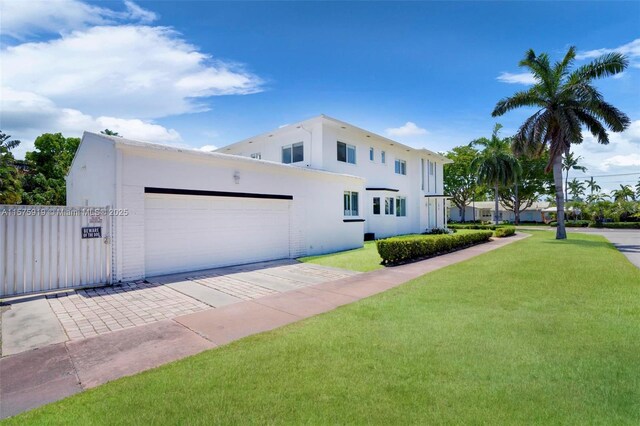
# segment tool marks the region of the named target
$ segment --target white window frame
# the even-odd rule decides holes
[[[395,201],[394,197],[385,197],[385,203],[384,214],[392,216],[396,214],[394,212],[395,206]]]
[[[372,214],[375,215],[379,215],[383,212],[382,211],[381,197],[373,197],[372,204]],[[378,212],[376,214],[376,199],[377,201]]]
[[[259,152],[255,153],[252,153],[250,156],[251,158],[256,159],[261,159],[261,153]]]
[[[301,162],[305,161],[304,160],[304,143],[302,142],[298,142],[296,143],[295,143],[283,146],[281,151],[282,159],[282,163],[287,164],[291,164]],[[294,148],[299,148],[297,147],[302,147],[302,159],[298,160],[299,161],[294,161]],[[291,161],[289,162],[285,162],[284,159],[284,154],[285,150],[290,150],[290,157]]]
[[[406,201],[406,197],[401,196],[397,196],[396,199],[396,216],[399,217],[405,217],[407,216]]]
[[[407,174],[406,169],[406,161],[401,159],[396,159],[395,162],[395,172],[396,174],[405,175]]]
[[[344,191],[343,196],[343,207],[344,217],[350,217],[359,216],[359,193],[356,191]]]
[[[345,146],[345,161],[343,161],[339,159],[337,151],[336,150],[337,157],[336,157],[338,162],[341,162],[349,164],[357,164],[357,160],[356,149],[355,145],[351,145],[341,141],[337,141],[336,149],[337,148],[338,150],[338,148],[341,144]],[[350,153],[352,154],[352,158],[350,158]]]
[[[429,161],[429,175],[432,176],[434,175],[435,166],[435,162]]]
[[[381,162],[382,164],[386,164],[386,153],[385,151],[381,151]]]
[[[373,147],[370,147],[369,150],[369,158],[371,162],[374,162],[375,160],[375,151]]]

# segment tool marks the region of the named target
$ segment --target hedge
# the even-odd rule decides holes
[[[472,233],[429,236],[419,236],[398,238],[394,237],[377,241],[377,250],[383,260],[383,264],[395,264],[445,253],[454,250],[489,241],[493,234],[491,231],[480,231]]]
[[[600,228],[621,229],[640,229],[640,222],[605,222],[603,223],[593,223],[589,226]]]
[[[494,235],[496,237],[500,238],[507,237],[515,235],[515,227],[503,227],[495,230]]]
[[[573,220],[571,221],[565,221],[565,227],[586,227],[590,226],[591,222],[588,220]],[[557,227],[557,221],[553,221],[549,223],[549,226],[553,227]]]
[[[453,229],[462,229],[485,230],[494,230],[498,228],[504,227],[509,225],[481,224],[447,224],[448,228]]]

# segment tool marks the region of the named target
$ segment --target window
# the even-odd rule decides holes
[[[396,161],[395,159],[395,173],[397,174],[406,175],[406,161],[397,159]]]
[[[346,191],[344,193],[344,216],[358,216],[358,192]]]
[[[381,208],[380,197],[374,197],[373,200],[373,214],[375,215],[379,215],[381,211]]]
[[[374,161],[374,148],[372,147],[370,147],[369,151],[369,155],[370,161]]]
[[[434,173],[435,163],[430,161],[429,162],[429,175],[434,175]]]
[[[394,215],[394,198],[392,197],[386,197],[385,200],[385,215]]]
[[[282,162],[286,164],[300,162],[304,161],[304,150],[303,143],[299,142],[291,145],[284,146],[282,149]]]
[[[346,144],[338,141],[337,144],[337,161],[344,162],[352,164],[356,164],[356,150],[355,146]]]
[[[261,159],[261,153],[252,153],[250,156],[251,158],[256,159]]]
[[[386,153],[385,151],[381,151],[381,163],[384,164],[386,163]]]
[[[401,217],[405,217],[406,215],[406,198],[404,197],[397,197],[396,200],[396,216]]]

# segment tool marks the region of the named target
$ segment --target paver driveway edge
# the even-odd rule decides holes
[[[238,302],[221,308],[211,309],[142,326],[60,344],[66,350],[57,354],[64,367],[59,375],[66,376],[70,366],[81,382],[75,383],[76,377],[72,377],[62,386],[52,379],[46,369],[34,369],[32,363],[53,346],[32,350],[0,359],[0,374],[13,377],[23,375],[31,377],[31,384],[24,384],[19,381],[1,380],[3,384],[0,388],[0,400],[10,402],[12,406],[3,408],[0,413],[0,419],[58,400],[85,389],[122,377],[150,369],[250,335],[280,327],[390,289],[432,271],[463,261],[523,239],[531,235],[519,233],[512,237],[494,240],[488,243],[422,261],[360,274],[338,280],[310,286],[249,301]],[[103,371],[113,362],[120,366],[119,371]],[[144,359],[140,360],[141,352],[136,346],[138,341],[144,341],[143,349]],[[186,344],[186,348],[176,352],[176,345]],[[172,344],[166,345],[165,335]],[[52,386],[41,386],[50,382]],[[245,315],[251,315],[248,322]],[[132,365],[126,365],[129,358]]]

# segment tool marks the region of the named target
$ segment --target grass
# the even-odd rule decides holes
[[[368,272],[384,268],[384,265],[381,264],[382,260],[378,253],[375,241],[369,241],[364,243],[364,247],[357,249],[322,255],[299,258],[298,261],[317,264],[321,265],[362,272]],[[466,233],[475,232],[474,230],[458,230],[457,233]],[[420,234],[411,234],[398,237],[399,238],[408,237],[413,237]]]
[[[392,290],[298,323],[255,336],[128,378],[121,379],[9,420],[8,424],[354,424],[640,424],[640,271],[600,236],[573,234],[566,241],[555,241],[550,231],[532,231],[533,236],[461,263],[435,271]]]

